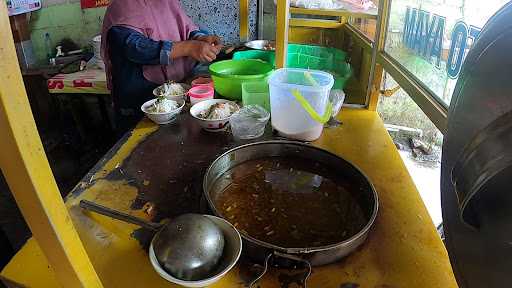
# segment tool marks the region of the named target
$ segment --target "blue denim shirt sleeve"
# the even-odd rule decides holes
[[[132,62],[143,65],[167,65],[171,63],[170,57],[170,53],[172,49],[172,41],[155,41],[132,29],[120,26],[113,26],[109,32],[109,40],[115,43],[115,47],[123,51],[118,51],[123,54]]]
[[[168,65],[172,62],[170,56],[173,43],[170,41],[162,41],[162,46],[160,52],[160,64],[163,65]]]
[[[208,31],[204,30],[197,30],[190,32],[188,40],[193,40],[197,38],[198,37],[203,36],[210,35]]]

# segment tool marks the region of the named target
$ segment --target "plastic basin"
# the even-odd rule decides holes
[[[250,50],[249,50],[247,51],[243,51],[235,52],[233,56],[233,60],[252,59],[258,59],[266,62],[272,65],[273,66],[275,66],[275,52],[273,51]]]
[[[217,62],[209,66],[210,73],[214,82],[215,89],[223,98],[234,100],[242,100],[242,83],[247,82],[262,81],[266,81],[268,77],[273,71],[273,66],[270,64],[260,60],[247,59],[245,60],[226,60]]]

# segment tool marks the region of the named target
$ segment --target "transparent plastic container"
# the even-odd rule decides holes
[[[266,109],[270,113],[270,106],[269,87],[267,81],[259,81],[257,82],[246,82],[242,84],[242,102],[244,106],[249,105],[259,105]]]
[[[264,134],[265,128],[268,121],[270,117],[270,113],[263,108],[259,105],[249,105],[243,107],[238,111],[231,116],[230,121],[231,130],[234,137],[238,139],[252,139],[260,137]]]
[[[322,71],[302,69],[283,68],[276,71],[270,76],[269,80],[272,121],[273,128],[278,131],[280,135],[289,138],[304,141],[312,141],[318,139],[322,133],[323,127],[330,117],[332,112],[332,106],[329,100],[330,91],[334,83],[334,79],[332,75]]]

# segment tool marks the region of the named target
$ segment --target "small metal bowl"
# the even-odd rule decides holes
[[[211,285],[219,280],[232,269],[237,262],[241,254],[242,248],[242,239],[235,227],[225,220],[221,218],[209,215],[203,215],[207,217],[217,225],[223,233],[225,242],[223,254],[216,269],[207,277],[205,279],[192,281],[182,280],[174,277],[164,270],[159,263],[153,248],[153,243],[151,243],[149,250],[149,255],[150,261],[157,273],[163,278],[172,283],[187,287],[203,287]]]

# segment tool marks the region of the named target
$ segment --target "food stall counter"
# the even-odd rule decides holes
[[[188,212],[202,212],[205,204],[201,199],[202,189],[202,176],[212,160],[227,150],[240,144],[232,140],[232,136],[226,133],[207,133],[201,129],[184,110],[175,124],[159,126],[146,119],[142,120],[133,131],[120,140],[81,181],[68,196],[66,201],[71,217],[93,265],[105,287],[175,287],[157,274],[153,269],[148,258],[147,247],[150,238],[137,226],[81,210],[77,203],[84,199],[146,219],[156,221]],[[366,242],[353,253],[337,263],[314,268],[307,282],[309,287],[339,288],[356,287],[388,288],[395,287],[457,287],[447,253],[415,186],[377,112],[360,109],[344,109],[338,117],[343,123],[340,127],[325,129],[320,139],[311,144],[336,154],[356,165],[366,174],[375,187],[379,198],[379,210],[377,218]],[[10,282],[30,287],[59,287],[57,279],[36,241],[31,238],[3,270],[0,276]],[[259,287],[299,287],[295,276],[300,272],[272,268],[259,283]],[[210,287],[246,287],[252,275],[243,259],[224,278]]]

